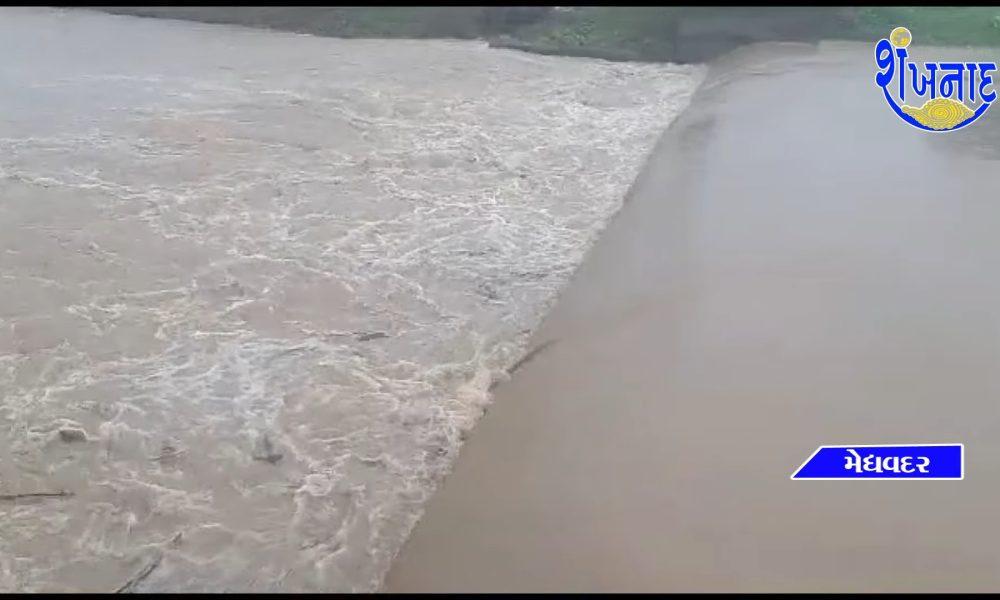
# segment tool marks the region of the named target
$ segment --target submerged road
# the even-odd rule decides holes
[[[995,111],[965,131],[930,135],[907,126],[891,113],[874,84],[873,47],[855,44],[755,46],[717,63],[690,108],[663,137],[625,205],[534,338],[535,346],[549,344],[497,389],[496,398],[390,571],[386,587],[392,591],[984,591],[1000,589],[1000,520],[996,516],[1000,482],[1000,118]],[[965,481],[913,482],[789,481],[789,476],[819,445],[963,442],[967,452]],[[974,55],[969,50],[941,49],[920,60]]]

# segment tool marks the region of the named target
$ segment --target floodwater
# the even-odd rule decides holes
[[[459,41],[345,40],[75,11],[7,8],[0,11],[0,547],[0,591],[367,591],[377,589],[388,566],[488,398],[487,388],[521,355],[525,341],[622,199],[661,131],[684,108],[703,74],[699,68],[536,56]]]
[[[1000,237],[1000,114],[995,106],[977,123],[951,133],[924,133],[896,117],[876,87],[873,43],[770,44],[746,48],[712,64],[704,84],[649,159],[627,203],[601,237],[532,338],[543,350],[496,390],[496,403],[479,424],[387,576],[387,590],[404,592],[995,592],[1000,589],[998,496],[1000,492]],[[963,481],[791,481],[790,476],[820,445],[964,443],[966,472]],[[997,60],[998,50],[923,47],[914,31],[917,60]]]

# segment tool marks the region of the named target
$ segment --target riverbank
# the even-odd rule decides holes
[[[1000,252],[995,233],[1000,207],[989,199],[1000,184],[997,114],[960,132],[930,136],[907,126],[892,114],[871,82],[871,44],[837,43],[751,46],[715,63],[703,86],[654,151],[627,200],[532,339],[536,352],[498,389],[488,413],[477,426],[389,573],[386,588],[393,592],[982,592],[1000,588],[999,523],[992,517],[1000,480],[1000,432],[993,399],[1000,389],[994,366],[1000,358],[1000,287],[994,275]],[[968,450],[966,480],[918,483],[790,482],[790,474],[821,444],[963,442]],[[985,56],[987,52],[942,47],[926,57]]]
[[[95,7],[112,13],[241,25],[336,37],[384,37],[484,39],[497,46],[545,54],[592,57],[612,60],[705,62],[745,44],[772,41],[817,42],[822,39],[876,40],[897,25],[907,25],[923,44],[1000,46],[1000,9],[985,7],[573,7],[561,8],[537,7]]]

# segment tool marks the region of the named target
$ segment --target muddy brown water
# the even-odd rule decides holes
[[[661,130],[684,108],[701,75],[698,68],[533,56],[473,42],[349,40],[77,11],[8,8],[0,15],[0,591],[370,591],[378,586],[392,558],[489,397],[488,387],[523,354],[525,340],[621,201]]]
[[[778,44],[747,48],[714,64],[701,90],[655,151],[622,209],[532,339],[533,348],[553,341],[504,384],[388,575],[389,591],[739,591],[995,591],[1000,589],[1000,519],[996,518],[1000,479],[1000,181],[996,111],[959,133],[928,135],[897,119],[874,84],[873,45],[833,43],[814,46]],[[822,444],[965,443],[967,475],[963,481],[790,481],[790,474]],[[916,49],[922,59],[997,58],[997,53],[957,48]]]

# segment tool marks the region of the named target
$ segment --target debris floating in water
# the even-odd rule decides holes
[[[377,339],[386,338],[389,336],[385,332],[362,332],[357,334],[356,337],[357,340],[362,342]]]
[[[64,427],[59,429],[58,434],[61,440],[68,443],[81,442],[85,442],[89,439],[86,432],[83,428],[70,427]]]
[[[12,494],[0,494],[0,501],[14,501],[20,499],[45,498],[50,498],[69,497],[75,495],[71,492],[63,491],[57,492],[36,492]]]
[[[157,552],[153,559],[148,563],[133,577],[115,591],[115,593],[130,593],[158,567],[162,560],[163,556],[161,552]]]
[[[283,459],[283,453],[276,451],[270,438],[267,434],[263,434],[256,440],[253,455],[254,460],[264,461],[274,464]]]

